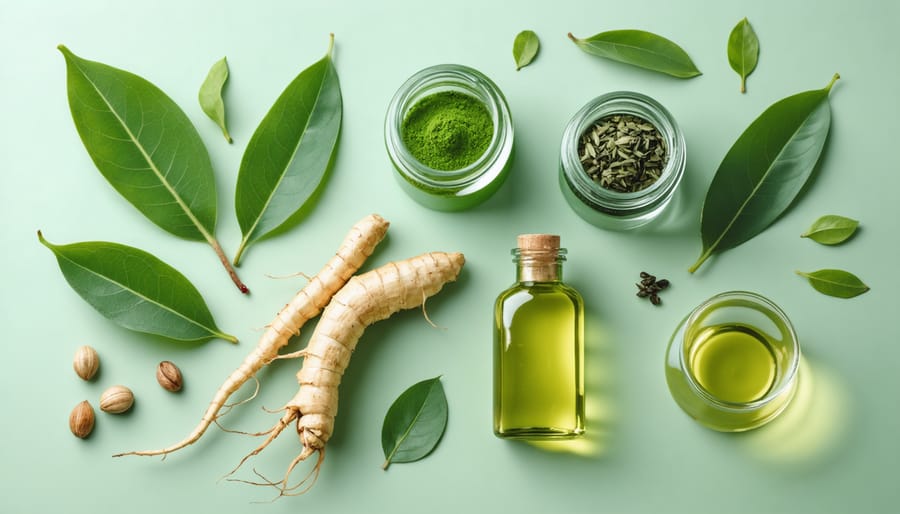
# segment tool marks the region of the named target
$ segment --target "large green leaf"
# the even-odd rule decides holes
[[[257,128],[249,142],[242,159],[237,182],[235,201],[236,213],[243,235],[241,243],[234,260],[238,264],[245,249],[252,243],[289,225],[295,216],[314,195],[330,167],[340,132],[342,116],[342,99],[338,78],[331,55],[333,44],[333,35],[327,53],[323,58],[304,70],[286,87]]]
[[[656,34],[639,30],[613,30],[596,34],[588,38],[577,38],[569,32],[568,37],[586,53],[674,76],[680,78],[691,78],[701,74],[687,53],[678,45],[670,40]]]
[[[415,384],[402,393],[389,408],[384,420],[382,432],[382,444],[385,457],[384,470],[393,462],[411,462],[421,459],[429,454],[438,443],[445,429],[448,416],[448,405],[439,376]]]
[[[729,36],[727,51],[728,59],[732,69],[740,75],[741,79],[740,92],[746,92],[746,78],[755,68],[758,62],[759,46],[759,42],[755,32],[746,17],[735,26]]]
[[[778,101],[763,112],[741,135],[723,159],[708,189],[701,216],[702,255],[688,271],[695,272],[711,254],[738,246],[760,233],[778,218],[794,200],[812,173],[824,146],[831,122],[829,95],[832,85],[840,77],[836,75],[825,89],[803,92]]]
[[[85,147],[99,170],[116,190],[151,220],[162,228],[180,237],[193,240],[206,240],[214,231],[216,220],[216,189],[209,155],[198,133],[182,110],[160,89],[137,75],[100,63],[80,58],[61,45],[60,49],[66,60],[68,99],[74,122]]]
[[[205,240],[212,246],[238,288],[245,293],[249,292],[231,267],[214,235],[216,220],[216,189],[209,155],[197,131],[183,111],[163,92],[150,82],[132,73],[76,56],[65,46],[59,45],[66,62],[68,100],[74,123],[86,149],[99,170],[113,187],[154,223],[174,235],[191,240]]]
[[[163,336],[174,340],[189,341],[205,340],[216,337],[236,343],[237,338],[219,331],[206,304],[200,294],[184,275],[152,255],[136,248],[109,242],[85,242],[59,246],[48,243],[38,231],[39,240],[55,254],[61,271],[71,287],[101,314],[116,323],[131,330]]]

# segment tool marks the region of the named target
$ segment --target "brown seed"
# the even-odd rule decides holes
[[[157,380],[162,387],[168,391],[175,392],[181,390],[183,383],[183,377],[178,367],[170,361],[163,361],[159,363],[156,374]]]
[[[650,300],[653,305],[657,306],[661,304],[661,300],[657,294],[655,293],[654,293],[649,296]]]
[[[89,436],[93,429],[95,420],[94,410],[88,401],[82,401],[74,407],[69,416],[69,426],[71,431],[75,436],[83,439]]]

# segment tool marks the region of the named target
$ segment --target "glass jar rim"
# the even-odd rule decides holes
[[[682,349],[679,353],[679,361],[688,385],[697,394],[707,401],[722,409],[734,411],[752,411],[764,406],[783,394],[788,388],[792,387],[800,364],[800,351],[799,340],[789,319],[782,309],[772,301],[757,293],[740,290],[721,292],[709,298],[694,309],[684,321],[685,329],[680,342]],[[733,299],[743,300],[759,308],[760,312],[772,315],[782,323],[789,339],[790,348],[792,353],[787,370],[779,386],[768,391],[762,398],[749,402],[733,402],[720,399],[711,394],[699,384],[686,365],[684,349],[689,327],[703,314],[716,304]]]
[[[686,160],[686,147],[682,133],[670,112],[656,100],[644,94],[631,91],[614,91],[596,97],[584,105],[570,120],[565,129],[561,144],[560,159],[566,183],[579,197],[611,215],[626,216],[632,212],[637,212],[664,201],[675,189],[683,176]],[[598,120],[614,114],[628,114],[644,118],[658,129],[666,141],[668,158],[659,179],[646,188],[635,192],[619,192],[602,187],[591,179],[584,171],[577,152],[578,142],[583,133]]]
[[[512,145],[512,126],[509,108],[497,85],[484,74],[468,66],[456,64],[439,64],[424,68],[411,76],[402,84],[393,97],[388,108],[385,123],[385,135],[389,154],[398,170],[427,186],[437,189],[464,188],[480,183],[484,176],[491,173],[498,161],[508,159]],[[489,146],[477,160],[462,168],[455,170],[440,170],[428,166],[414,157],[403,142],[401,128],[406,115],[415,102],[432,94],[447,90],[456,90],[475,98],[485,106],[490,115],[494,130]]]

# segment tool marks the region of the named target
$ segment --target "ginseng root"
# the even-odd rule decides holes
[[[287,345],[291,337],[298,334],[305,322],[317,316],[328,303],[332,297],[363,264],[372,253],[375,247],[385,236],[389,223],[379,216],[372,214],[362,219],[353,226],[335,254],[318,273],[312,278],[278,314],[263,334],[256,347],[218,389],[200,421],[191,433],[180,442],[161,449],[121,453],[114,456],[134,455],[149,456],[168,454],[195,443],[218,418],[229,397],[266,365],[279,358],[300,357],[302,352],[279,355],[280,349]]]
[[[332,434],[338,403],[338,386],[359,339],[368,325],[387,318],[396,312],[422,305],[427,298],[437,293],[446,283],[456,280],[464,262],[464,256],[460,253],[431,252],[402,261],[393,262],[352,278],[334,296],[324,311],[305,349],[301,350],[305,360],[297,376],[300,387],[298,393],[284,407],[284,415],[272,428],[265,432],[268,436],[259,446],[241,460],[233,473],[249,458],[260,453],[288,426],[296,420],[296,427],[303,449],[289,465],[282,480],[275,482],[263,478],[264,482],[247,482],[252,484],[275,486],[279,491],[279,496],[302,494],[312,486],[323,462],[325,446]],[[294,467],[314,454],[318,454],[317,462],[311,471],[297,484],[289,485],[289,478]]]

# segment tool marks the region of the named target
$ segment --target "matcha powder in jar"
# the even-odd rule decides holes
[[[475,69],[455,64],[442,64],[423,69],[412,76],[399,88],[389,105],[385,121],[385,144],[399,185],[412,199],[428,208],[443,211],[458,211],[473,207],[485,201],[499,189],[509,172],[513,145],[513,125],[508,105],[499,88],[487,77]]]

